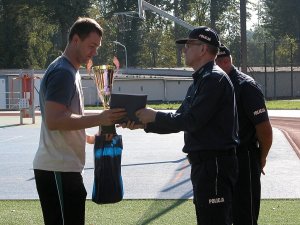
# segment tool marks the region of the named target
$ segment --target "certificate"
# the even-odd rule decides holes
[[[122,123],[130,121],[134,121],[136,124],[140,123],[138,119],[134,113],[138,110],[146,107],[147,99],[147,95],[129,94],[113,94],[115,93],[111,94],[110,104],[110,108],[125,108],[127,112],[127,117],[117,122]]]

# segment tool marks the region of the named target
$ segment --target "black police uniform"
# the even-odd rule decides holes
[[[240,143],[237,149],[237,154],[239,166],[239,175],[234,194],[233,215],[234,225],[256,225],[258,218],[260,206],[260,200],[261,188],[260,179],[261,173],[260,154],[255,126],[260,123],[269,120],[267,110],[265,104],[264,96],[258,84],[249,76],[241,72],[234,67],[229,74],[229,77],[234,85],[239,121],[239,133]]]
[[[191,165],[191,180],[193,185],[194,199],[196,210],[198,224],[212,225],[232,223],[231,211],[233,188],[238,175],[235,149],[238,143],[237,116],[233,86],[227,75],[212,61],[205,65],[193,74],[194,81],[189,88],[186,96],[179,109],[174,113],[169,113],[157,112],[155,122],[147,124],[146,132],[160,133],[160,134],[184,131],[184,137],[185,143],[183,148],[183,152],[188,153],[188,158]]]

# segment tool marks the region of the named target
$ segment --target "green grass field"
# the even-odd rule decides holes
[[[88,199],[86,207],[86,225],[144,225],[148,224],[167,225],[189,225],[196,224],[195,212],[192,200],[124,200],[119,203],[104,205],[97,205]],[[38,200],[0,200],[0,225],[38,225],[43,224],[41,209]],[[259,222],[260,225],[300,225],[300,199],[293,200],[262,200]],[[300,109],[300,101],[289,101],[281,100],[279,101],[267,101],[267,105],[268,109]],[[163,104],[150,104],[147,106],[157,109],[177,109],[180,103]],[[87,109],[94,109],[97,107],[87,107]]]
[[[196,224],[194,205],[193,206],[192,200],[124,200],[116,204],[98,205],[89,200],[88,199],[86,207],[86,225],[142,225],[150,224],[165,225],[191,225]],[[0,203],[0,225],[42,225],[43,223],[42,215],[39,201],[35,200],[17,200],[13,201],[3,200]],[[299,225],[300,217],[300,199],[296,200],[262,200],[259,222],[260,225]]]
[[[296,99],[298,100],[276,100],[266,101],[267,108],[270,110],[280,110],[278,109],[284,110],[282,109],[291,110],[299,110],[300,108],[300,99]],[[147,104],[147,107],[150,107],[156,109],[165,109],[176,110],[180,106],[180,102],[172,102],[168,103],[159,103]],[[102,107],[84,107],[87,109],[93,109],[100,108]]]
[[[269,110],[280,110],[278,109],[284,110],[282,109],[291,110],[296,110],[300,109],[300,100],[274,100],[270,101],[266,101],[266,105]],[[146,106],[156,109],[171,109],[175,110],[179,108],[180,103],[163,103],[159,104],[149,104]]]
[[[291,109],[297,110],[295,109],[299,110],[300,108],[300,99],[296,100],[278,100],[268,101],[266,102],[268,110],[269,109],[286,109],[293,110]]]

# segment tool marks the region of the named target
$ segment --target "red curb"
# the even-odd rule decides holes
[[[277,128],[281,131],[282,131],[283,135],[284,134],[288,141],[291,145],[299,159],[300,159],[300,150],[298,146],[297,145],[290,136],[287,131],[281,128]]]

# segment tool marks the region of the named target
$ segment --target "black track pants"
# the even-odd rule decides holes
[[[261,175],[260,154],[259,149],[249,149],[249,151],[238,151],[237,158],[238,156],[239,174],[238,179],[235,188],[234,194],[233,211],[233,215],[234,225],[257,225],[260,207],[261,191],[261,186],[260,179]]]
[[[235,155],[230,156],[225,156],[215,157],[201,161],[191,162],[191,179],[193,186],[194,198],[194,202],[196,210],[197,222],[198,225],[232,225],[232,205],[233,189],[238,175],[237,164],[237,160]]]
[[[36,185],[39,196],[43,214],[44,221],[45,225],[84,225],[85,217],[85,202],[87,193],[84,186],[82,177],[79,172],[58,172],[38,170],[34,170]]]

